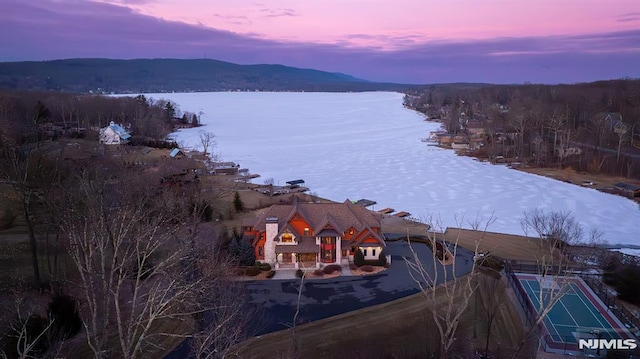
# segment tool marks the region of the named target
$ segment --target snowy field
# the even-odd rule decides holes
[[[510,169],[504,166],[478,162],[472,158],[456,156],[453,151],[429,146],[419,140],[438,128],[439,124],[423,122],[423,116],[402,107],[402,94],[386,92],[366,93],[271,93],[221,92],[223,93],[151,94],[146,96],[172,100],[183,110],[202,114],[201,119],[206,126],[194,129],[181,130],[173,135],[183,147],[198,148],[200,131],[213,132],[216,137],[218,154],[226,161],[236,161],[244,168],[261,175],[255,182],[262,183],[267,178],[273,178],[276,184],[284,185],[288,180],[303,179],[312,192],[335,201],[370,199],[378,203],[373,209],[391,207],[398,211],[409,211],[414,218],[425,219],[430,215],[439,218],[444,226],[468,226],[468,222],[478,216],[485,219],[493,214],[497,220],[489,227],[489,231],[523,234],[519,221],[526,209],[571,210],[586,229],[597,228],[603,231],[609,243],[640,244],[640,209],[636,203],[621,197]]]

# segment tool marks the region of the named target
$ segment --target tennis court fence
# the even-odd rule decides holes
[[[615,295],[608,290],[600,279],[590,275],[579,275],[583,280],[613,313],[632,333],[637,336],[640,331],[640,313],[634,314],[629,310],[617,299]]]
[[[509,283],[513,289],[519,302],[521,306],[524,310],[527,321],[527,325],[532,325],[535,321],[537,314],[536,310],[529,299],[527,294],[524,288],[521,283],[516,277],[510,262],[506,261],[504,267],[505,273]]]

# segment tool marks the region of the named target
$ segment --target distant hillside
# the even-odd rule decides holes
[[[64,60],[16,62],[0,63],[0,88],[20,90],[50,90],[75,92],[126,93],[212,91],[235,90],[290,91],[357,91],[380,90],[404,90],[408,85],[373,83],[344,74],[297,68],[280,65],[241,65],[209,59],[193,59],[189,60],[171,59],[147,59],[125,60],[101,59],[68,59]]]

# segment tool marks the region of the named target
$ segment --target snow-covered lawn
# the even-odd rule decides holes
[[[456,155],[451,151],[429,146],[419,140],[438,128],[438,124],[423,121],[423,116],[402,107],[402,94],[386,92],[362,93],[271,93],[221,92],[223,93],[151,94],[147,97],[171,99],[185,111],[202,112],[203,127],[178,131],[174,136],[183,146],[197,148],[199,144],[198,131],[214,132],[217,142],[217,150],[225,161],[236,161],[252,172],[262,176],[254,181],[261,184],[266,178],[273,178],[276,184],[284,185],[289,180],[304,179],[308,187],[318,195],[338,201],[366,198],[377,202],[375,209],[391,207],[399,211],[407,211],[417,218],[423,219],[431,214],[442,219],[443,226],[456,226],[461,215],[465,216],[462,226],[477,216],[486,220],[492,213],[497,219],[489,231],[523,234],[519,221],[524,211],[535,207],[557,210],[571,210],[586,229],[597,228],[603,231],[610,243],[640,244],[640,209],[637,204],[624,198],[530,174]]]

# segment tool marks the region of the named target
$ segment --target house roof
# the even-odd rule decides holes
[[[118,124],[117,124],[112,121],[111,121],[109,126],[108,127],[121,137],[123,139],[128,139],[132,136],[127,132],[129,131],[126,130]]]
[[[303,236],[297,245],[280,245],[276,246],[276,253],[317,253],[320,247],[315,243],[315,238],[307,236]]]
[[[602,118],[606,120],[606,119],[610,120],[615,123],[622,121],[622,118],[620,113],[614,112],[607,112],[609,113],[604,113]]]
[[[381,214],[369,210],[361,206],[355,205],[348,200],[343,203],[302,203],[298,202],[288,205],[273,205],[258,215],[255,221],[243,220],[241,225],[246,226],[253,225],[254,229],[260,231],[265,231],[267,218],[277,218],[279,231],[283,231],[285,228],[292,231],[292,229],[288,224],[291,219],[295,216],[299,216],[307,222],[312,229],[314,234],[318,234],[323,231],[331,231],[340,234],[347,232],[352,227],[358,232],[366,229],[382,242],[382,238],[371,228],[381,228]]]
[[[181,150],[179,148],[175,148],[170,152],[169,156],[173,158],[174,157],[176,157],[180,152],[181,154]]]

